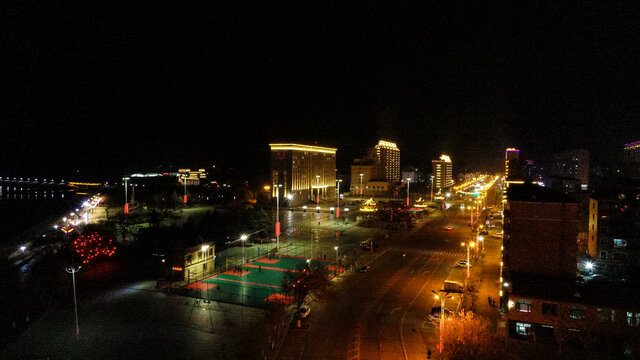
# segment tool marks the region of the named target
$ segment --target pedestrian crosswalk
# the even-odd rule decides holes
[[[394,248],[393,250],[404,253],[409,254],[416,254],[432,256],[455,257],[465,257],[467,253],[463,251],[436,249],[412,249],[398,248]]]

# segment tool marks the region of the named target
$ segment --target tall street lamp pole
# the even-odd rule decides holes
[[[337,179],[337,198],[336,215],[336,220],[340,219],[339,218],[340,210],[339,211],[340,198],[340,194],[339,190],[340,184],[342,181],[342,180]]]
[[[184,194],[183,201],[186,205],[187,201],[187,178],[186,174],[183,178],[184,184]]]
[[[407,178],[407,207],[411,206],[410,205],[410,184],[411,178]]]
[[[277,208],[277,217],[275,227],[275,233],[277,242],[277,246],[276,249],[279,250],[279,242],[280,232],[279,211],[279,191],[282,186],[281,184],[277,184],[276,187]]]
[[[472,248],[476,245],[475,244],[474,242],[470,242],[468,243],[462,242],[461,244],[462,246],[466,246],[467,256],[467,269],[466,276],[467,282],[469,281],[470,277],[470,248]]]
[[[240,240],[241,238],[242,244],[242,264],[246,263],[245,262],[244,244],[247,239],[247,235],[241,235]]]
[[[125,200],[124,209],[124,213],[125,215],[129,213],[128,194],[128,185],[127,183],[129,179],[129,177],[125,177],[123,178],[124,182]]]
[[[334,248],[336,252],[336,266],[337,268],[338,260],[338,250],[339,248],[340,247],[336,246]]]
[[[359,174],[360,178],[360,200],[362,200],[363,189],[362,185],[363,187],[363,173],[361,173]]]
[[[317,206],[319,206],[319,192],[320,194],[319,181],[320,175],[316,175],[316,180],[317,178],[316,185],[317,190],[316,199]]]
[[[446,299],[449,298],[453,299],[455,297],[453,296],[448,296],[449,292],[445,292],[445,294],[444,295],[440,295],[435,291],[431,290],[435,295],[435,299],[440,299],[441,305],[440,325],[439,332],[439,353],[441,354],[443,350],[443,332],[445,321],[444,322],[445,314],[445,309]]]
[[[67,272],[72,274],[73,291],[74,297],[75,322],[76,326],[76,338],[79,338],[79,326],[78,322],[77,301],[76,294],[75,277],[75,273],[79,271],[81,269],[81,265],[76,268],[72,266],[67,268],[66,269]]]
[[[429,177],[431,178],[431,189],[430,202],[433,202],[433,182],[434,176]]]

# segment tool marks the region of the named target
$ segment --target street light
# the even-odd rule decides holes
[[[467,251],[467,272],[466,277],[467,281],[469,280],[470,276],[470,256],[469,249],[474,247],[475,246],[475,242],[471,242],[467,243],[463,242],[462,241],[461,246],[465,246]]]
[[[431,180],[431,189],[430,202],[433,202],[433,182],[434,176],[432,176],[434,175],[430,176]]]
[[[336,252],[336,266],[337,268],[338,260],[338,250],[339,248],[340,247],[336,246],[334,248]]]
[[[281,184],[278,184],[274,187],[276,187],[277,208],[277,218],[275,226],[275,232],[277,243],[277,247],[275,248],[279,249],[280,226],[279,217],[279,191],[282,186]]]
[[[410,205],[410,184],[411,178],[407,178],[407,207],[411,206]]]
[[[434,294],[436,299],[440,299],[441,303],[441,310],[439,336],[439,352],[442,353],[443,345],[443,333],[444,323],[445,311],[444,313],[446,299],[449,298],[453,299],[454,297],[453,295],[449,296],[449,292],[447,291],[443,296],[439,295],[436,291],[432,290]]]
[[[338,220],[340,211],[339,209],[340,199],[340,193],[339,191],[340,183],[343,181],[339,179],[336,179],[337,183],[337,198],[336,215],[336,220]]]
[[[244,265],[245,261],[244,244],[244,243],[247,239],[248,238],[247,235],[242,234],[240,238],[242,242],[242,262]]]
[[[127,181],[131,178],[127,177],[123,177],[124,183],[125,197],[124,212],[125,215],[129,213],[128,194],[128,186]]]
[[[74,297],[75,322],[76,324],[76,338],[79,338],[79,329],[78,320],[77,303],[76,296],[75,277],[75,273],[79,271],[81,269],[81,265],[76,268],[72,266],[67,268],[66,269],[67,272],[72,274],[73,291]]]
[[[319,204],[319,192],[320,194],[319,181],[320,175],[316,175],[316,180],[317,178],[316,185],[317,190],[316,202],[318,206]]]
[[[362,187],[363,177],[363,173],[361,173],[359,174],[360,178],[360,200],[362,200],[363,189]]]

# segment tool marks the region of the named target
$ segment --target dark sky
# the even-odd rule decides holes
[[[0,71],[0,173],[25,175],[72,170],[108,176],[166,166],[195,166],[213,163],[265,174],[268,166],[268,142],[279,140],[309,142],[338,147],[338,171],[347,172],[349,162],[382,137],[399,142],[403,164],[424,167],[441,152],[449,152],[456,168],[500,170],[505,146],[520,146],[523,157],[544,161],[552,152],[574,147],[588,148],[596,162],[606,162],[619,154],[624,143],[640,139],[640,30],[638,9],[604,2],[538,3],[472,1],[387,1],[265,1],[260,3],[231,1],[184,2],[176,1],[97,1],[55,2],[10,0],[2,6],[1,50],[6,60]]]

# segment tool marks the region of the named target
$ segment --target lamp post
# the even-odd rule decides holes
[[[338,260],[338,251],[339,247],[337,246],[334,247],[336,254],[336,266],[337,268]]]
[[[434,176],[432,176],[434,175],[430,176],[431,182],[431,189],[430,202],[433,202],[433,182]]]
[[[183,201],[186,205],[187,201],[187,177],[186,173],[183,177],[184,185],[184,194]]]
[[[449,292],[445,292],[445,294],[444,295],[440,295],[435,291],[431,290],[435,295],[435,299],[440,299],[441,305],[441,310],[439,336],[439,352],[442,353],[443,347],[443,330],[445,322],[444,321],[445,313],[445,309],[446,299],[449,298],[453,299],[455,297],[453,296],[449,296]]]
[[[277,242],[277,246],[276,249],[279,249],[280,226],[279,217],[279,191],[281,186],[283,185],[280,184],[276,185],[276,189],[277,209],[277,217],[275,227],[275,233]]]
[[[317,178],[316,185],[317,190],[316,199],[317,206],[319,206],[319,192],[320,194],[319,181],[320,175],[316,175],[316,180]]]
[[[339,193],[340,183],[343,181],[339,179],[337,179],[337,198],[336,215],[336,220],[340,219],[339,218],[340,210],[339,211],[340,197],[340,191]]]
[[[78,320],[77,303],[76,296],[75,277],[75,273],[79,271],[81,269],[81,265],[76,268],[72,266],[67,268],[66,269],[67,272],[72,274],[73,291],[74,297],[75,322],[76,326],[76,338],[79,338],[79,327]]]
[[[407,178],[407,207],[411,206],[410,205],[410,184],[411,178]]]
[[[467,281],[469,280],[470,276],[470,248],[472,248],[476,245],[475,244],[474,242],[470,242],[468,243],[462,242],[461,245],[466,247],[467,255],[467,268],[466,277]]]
[[[128,186],[127,181],[131,178],[127,177],[125,177],[123,178],[124,182],[125,200],[124,209],[124,213],[125,215],[129,213],[128,194]]]
[[[360,200],[362,200],[363,188],[362,189],[363,177],[363,173],[361,173],[359,174],[360,178]]]
[[[245,261],[244,244],[244,243],[247,239],[248,238],[247,235],[241,235],[240,240],[241,238],[242,244],[242,262],[244,265]]]

